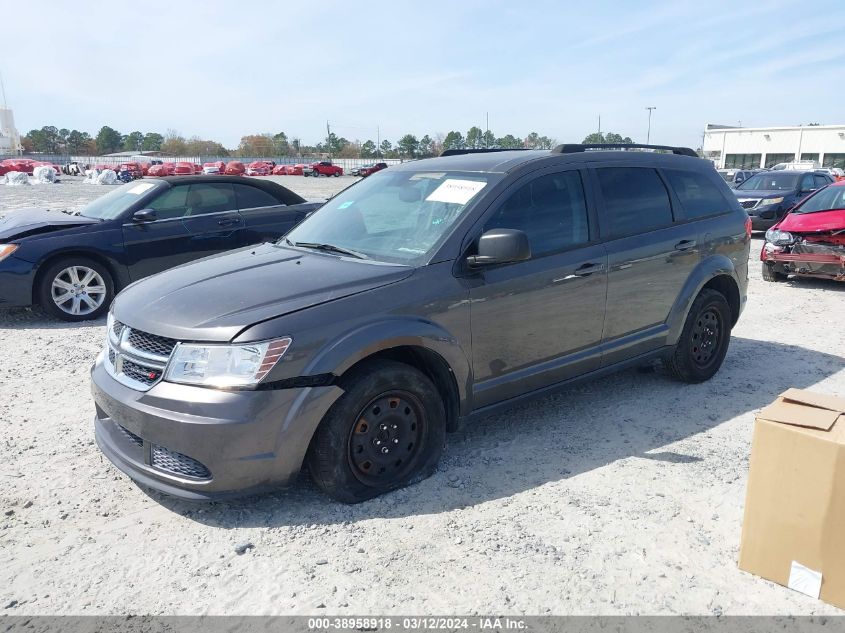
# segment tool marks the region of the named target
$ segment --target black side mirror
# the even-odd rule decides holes
[[[491,229],[480,236],[478,243],[478,255],[467,256],[467,264],[471,267],[478,267],[488,265],[525,261],[531,258],[531,250],[527,235],[523,231],[512,229]]]
[[[133,221],[138,222],[151,222],[157,220],[156,212],[152,209],[141,209],[143,210],[136,211],[133,215]]]

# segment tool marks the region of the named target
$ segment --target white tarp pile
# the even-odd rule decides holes
[[[43,166],[43,165],[35,168],[33,172],[33,184],[51,184],[56,182],[58,174],[54,168],[49,166]]]
[[[91,170],[86,170],[85,174],[86,174],[84,182],[88,184],[105,185],[110,185],[119,184],[116,172],[110,169],[106,169],[101,171],[93,169]]]
[[[12,171],[5,174],[4,178],[3,183],[8,186],[25,186],[30,184],[27,174],[23,172]]]

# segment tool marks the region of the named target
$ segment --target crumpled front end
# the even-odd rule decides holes
[[[766,242],[761,253],[761,260],[772,268],[773,272],[787,275],[791,274],[845,281],[845,228],[825,234],[815,234],[811,235],[791,234],[792,240],[788,243]]]

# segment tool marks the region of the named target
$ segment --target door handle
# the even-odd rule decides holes
[[[603,263],[586,263],[577,268],[575,271],[563,277],[553,279],[552,283],[556,284],[573,279],[586,277],[597,272],[602,272],[605,268]]]
[[[683,240],[674,245],[674,250],[681,251],[685,251],[694,248],[697,244],[696,240]]]
[[[221,226],[232,226],[239,223],[239,220],[236,218],[225,218],[227,219],[222,219],[218,221],[218,225]]]

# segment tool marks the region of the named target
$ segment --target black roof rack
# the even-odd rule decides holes
[[[448,149],[441,152],[440,156],[464,155],[468,154],[485,153],[512,151],[527,151],[523,148],[517,148],[513,149],[503,148],[468,148],[466,149]]]
[[[671,151],[674,154],[695,157],[699,156],[693,149],[686,147],[681,147],[628,143],[613,143],[611,144],[563,144],[556,147],[551,151],[554,153],[566,154],[583,152],[587,150],[622,149],[654,149]]]

